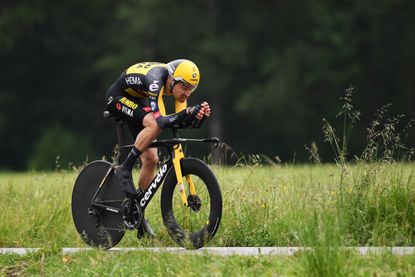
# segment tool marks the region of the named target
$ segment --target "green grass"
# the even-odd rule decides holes
[[[286,166],[273,167],[249,166],[233,168],[213,168],[220,182],[224,201],[222,222],[216,237],[212,242],[211,246],[301,246],[312,243],[309,239],[310,233],[323,231],[330,225],[340,237],[339,244],[346,246],[406,246],[415,245],[415,182],[413,176],[413,164],[394,164],[359,164],[347,167],[343,183],[340,184],[340,169],[333,165]],[[63,172],[41,173],[0,173],[0,247],[79,247],[84,245],[76,233],[71,216],[71,191],[78,172]],[[161,218],[158,193],[148,208],[146,214],[159,237],[154,241],[142,241],[139,245],[152,246],[165,246],[174,245],[164,228]],[[120,246],[137,246],[137,241],[132,232],[128,232]]]
[[[24,256],[10,255],[0,255],[0,274],[4,276],[34,275],[49,276],[308,276],[413,276],[415,272],[415,255],[401,256],[395,256],[388,254],[380,256],[359,256],[354,253],[343,253],[344,266],[337,271],[309,271],[305,254],[299,254],[295,256],[240,256],[188,255],[167,253],[141,252],[107,252],[99,250],[97,251],[90,251],[73,254],[62,254],[54,252],[41,252]],[[317,265],[312,268],[319,268]]]
[[[414,275],[414,256],[394,257],[388,255],[363,257],[346,251],[340,246],[415,246],[415,192],[414,165],[410,163],[359,163],[352,165],[310,165],[298,166],[284,165],[272,167],[255,165],[230,168],[214,168],[220,183],[224,200],[222,221],[218,233],[208,246],[314,246],[313,250],[291,257],[241,257],[193,256],[153,253],[110,253],[99,251],[69,255],[67,259],[54,249],[65,247],[86,247],[78,236],[72,222],[71,213],[71,191],[78,172],[58,172],[0,173],[0,247],[41,247],[47,252],[44,256],[37,254],[20,257],[9,255],[0,256],[1,274],[21,270],[27,274],[68,275],[112,275],[121,276],[138,271],[150,275],[228,275],[227,273],[247,275],[276,275],[344,276],[362,275],[371,276],[378,273],[395,274],[401,272]],[[157,234],[157,240],[137,240],[134,232],[128,232],[118,247],[157,246],[176,246],[167,233],[161,220],[158,193],[145,212]]]

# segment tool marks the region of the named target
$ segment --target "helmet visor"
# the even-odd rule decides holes
[[[180,84],[181,88],[186,91],[189,91],[191,93],[196,89],[198,85],[193,85],[187,82],[181,77],[177,77],[173,78],[176,84]]]

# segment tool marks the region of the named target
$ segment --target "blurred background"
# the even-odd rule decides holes
[[[191,137],[210,135],[220,137],[238,154],[265,154],[273,161],[277,155],[282,162],[308,162],[309,155],[304,146],[316,143],[323,161],[331,163],[330,146],[323,142],[322,117],[327,118],[337,128],[341,128],[342,120],[335,115],[341,110],[343,91],[352,84],[354,105],[361,113],[360,120],[351,133],[350,156],[361,151],[366,139],[365,131],[377,111],[384,104],[391,103],[390,115],[405,114],[404,121],[415,117],[415,16],[415,2],[407,0],[317,1],[254,1],[204,0],[182,1],[142,0],[136,1],[90,0],[73,0],[61,1],[39,0],[14,1],[2,0],[0,7],[0,170],[55,169],[57,155],[62,168],[71,162],[77,164],[103,156],[110,156],[116,139],[114,130],[110,122],[103,119],[104,99],[107,89],[128,66],[141,61],[167,62],[179,58],[194,60],[201,72],[201,83],[190,101],[191,105],[207,99],[213,109],[213,116],[201,130],[188,133]],[[415,137],[411,128],[406,139],[411,142]]]

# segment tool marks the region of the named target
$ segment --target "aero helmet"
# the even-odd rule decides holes
[[[173,80],[170,85],[171,91],[176,82],[181,82],[191,87],[191,93],[196,89],[199,83],[200,79],[200,73],[198,67],[191,61],[184,59],[180,59],[169,62],[166,67],[169,73]]]

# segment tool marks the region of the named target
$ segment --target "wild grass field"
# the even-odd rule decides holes
[[[224,257],[218,259],[209,255],[191,257],[168,254],[141,253],[117,254],[100,251],[64,256],[57,249],[64,247],[82,247],[86,246],[77,234],[71,219],[71,193],[78,171],[12,173],[0,172],[0,247],[41,247],[46,254],[34,254],[23,257],[11,255],[1,255],[2,275],[17,269],[28,274],[49,273],[53,275],[85,273],[97,271],[97,275],[106,275],[112,272],[120,275],[127,274],[131,270],[149,268],[144,274],[173,275],[190,273],[212,275],[222,275],[239,269],[242,275],[271,274],[291,275],[299,272],[309,275],[356,275],[371,273],[414,273],[415,255],[402,257],[380,256],[361,257],[340,247],[345,246],[415,246],[415,192],[414,163],[378,163],[337,165],[309,165],[295,166],[291,165],[263,166],[256,164],[233,167],[212,167],[221,186],[224,201],[222,222],[218,232],[209,246],[313,246],[315,250],[290,257]],[[129,231],[118,246],[122,247],[159,246],[176,246],[166,232],[161,219],[158,197],[149,206],[146,215],[158,237],[153,240],[136,240],[135,232]],[[176,260],[181,261],[187,272],[182,272]],[[241,264],[253,264],[244,270]],[[213,272],[210,267],[220,268]],[[157,265],[152,268],[150,260]]]
[[[213,168],[221,185],[224,200],[222,224],[212,246],[300,246],[312,244],[316,234],[334,237],[326,238],[345,246],[406,246],[415,244],[415,184],[413,164],[357,164],[346,168],[346,172],[334,165],[280,166],[276,167],[252,166],[229,168]],[[71,191],[78,172],[58,172],[40,173],[30,173],[0,174],[0,247],[34,247],[45,246],[68,247],[80,247],[84,245],[77,235],[71,219]],[[146,215],[158,235],[158,240],[142,242],[147,246],[173,245],[164,228],[161,218],[158,198],[149,205]],[[134,236],[127,236],[121,241],[121,246],[136,246],[137,242]]]
[[[381,107],[367,130],[367,144],[361,154],[349,161],[348,136],[359,115],[352,105],[351,95],[353,88],[346,89],[341,115],[343,122],[343,129],[340,135],[327,120],[323,120],[324,139],[333,147],[335,164],[321,164],[317,149],[312,144],[308,149],[315,164],[301,165],[281,164],[263,165],[256,155],[235,167],[212,167],[222,189],[223,205],[222,222],[215,237],[208,246],[303,246],[312,248],[289,257],[279,256],[258,256],[252,257],[234,256],[222,257],[211,255],[179,255],[171,253],[153,253],[147,252],[117,253],[99,250],[70,254],[62,254],[61,247],[86,247],[77,234],[71,218],[71,191],[79,170],[52,172],[0,173],[0,247],[41,247],[41,251],[24,256],[0,255],[0,271],[1,275],[100,276],[125,276],[129,275],[152,276],[369,276],[415,276],[415,255],[397,256],[387,253],[381,255],[361,256],[346,247],[352,246],[415,246],[415,194],[414,163],[410,162],[415,153],[415,149],[405,146],[403,142],[406,132],[412,125],[412,119],[402,128],[401,115],[390,119],[385,118],[388,106]],[[176,246],[169,237],[162,223],[159,205],[159,193],[146,210],[146,216],[157,234],[156,240],[137,240],[134,232],[128,232],[117,247],[129,247]]]

